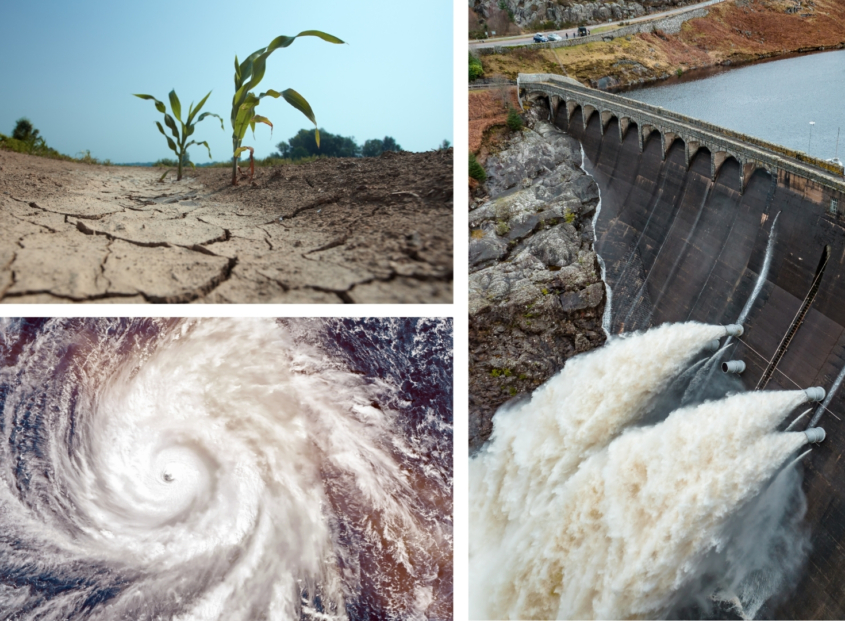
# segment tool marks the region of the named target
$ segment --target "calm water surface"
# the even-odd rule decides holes
[[[702,80],[676,82],[624,93],[626,97],[655,105],[826,159],[834,157],[837,151],[837,131],[841,127],[838,150],[838,158],[845,161],[845,49],[740,67]]]

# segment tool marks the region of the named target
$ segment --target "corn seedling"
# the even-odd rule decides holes
[[[257,96],[250,90],[258,85],[265,75],[267,57],[276,49],[290,46],[297,37],[314,36],[331,43],[340,44],[345,43],[338,38],[320,31],[309,30],[292,37],[288,36],[278,36],[269,45],[254,52],[240,64],[235,56],[235,93],[232,104],[231,120],[233,131],[232,185],[237,185],[237,164],[239,155],[248,148],[240,146],[248,128],[254,132],[256,123],[263,123],[273,128],[272,123],[266,117],[255,114],[255,108],[266,95],[275,98],[283,97],[289,104],[301,112],[317,127],[315,117],[309,103],[296,90],[290,89],[279,92],[271,89]],[[319,147],[319,131],[315,132],[315,139]]]
[[[173,118],[167,113],[165,104],[148,94],[134,94],[139,98],[153,101],[157,110],[164,115],[164,121],[174,137],[172,138],[166,134],[161,123],[156,121],[157,128],[165,137],[169,146],[177,156],[177,181],[182,179],[182,167],[188,147],[195,144],[206,146],[211,160],[211,152],[207,141],[199,141],[193,140],[187,142],[188,138],[194,133],[196,125],[208,116],[213,116],[219,119],[221,123],[221,129],[225,130],[222,119],[219,115],[208,112],[203,113],[194,120],[210,95],[211,91],[205,96],[195,108],[191,102],[185,122],[181,118],[181,104],[174,89],[169,93],[169,97]],[[173,117],[178,121],[181,127],[177,127]],[[161,177],[162,181],[167,172]],[[190,166],[194,167],[192,161]]]

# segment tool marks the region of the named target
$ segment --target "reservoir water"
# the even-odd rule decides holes
[[[662,85],[624,93],[627,97],[664,108],[826,159],[833,158],[837,151],[837,131],[842,128],[838,149],[838,159],[845,160],[845,49],[750,65],[721,72],[705,79],[673,80]]]

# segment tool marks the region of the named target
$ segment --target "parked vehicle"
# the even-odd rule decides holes
[[[578,35],[579,37],[586,36],[589,34],[587,28],[583,26],[579,27],[578,28]]]
[[[561,36],[555,33],[552,33],[546,36],[549,42],[561,41],[563,40]]]
[[[538,33],[534,35],[533,40],[535,43],[542,43],[550,41],[547,37],[540,33]]]

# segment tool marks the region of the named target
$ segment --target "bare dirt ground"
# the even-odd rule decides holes
[[[190,169],[182,181],[156,182],[162,171],[146,168],[93,166],[0,151],[0,301],[7,303],[452,303],[453,260],[453,154],[450,150],[422,153],[387,153],[378,158],[326,159],[303,165],[256,169],[255,179],[232,188],[230,169]]]

